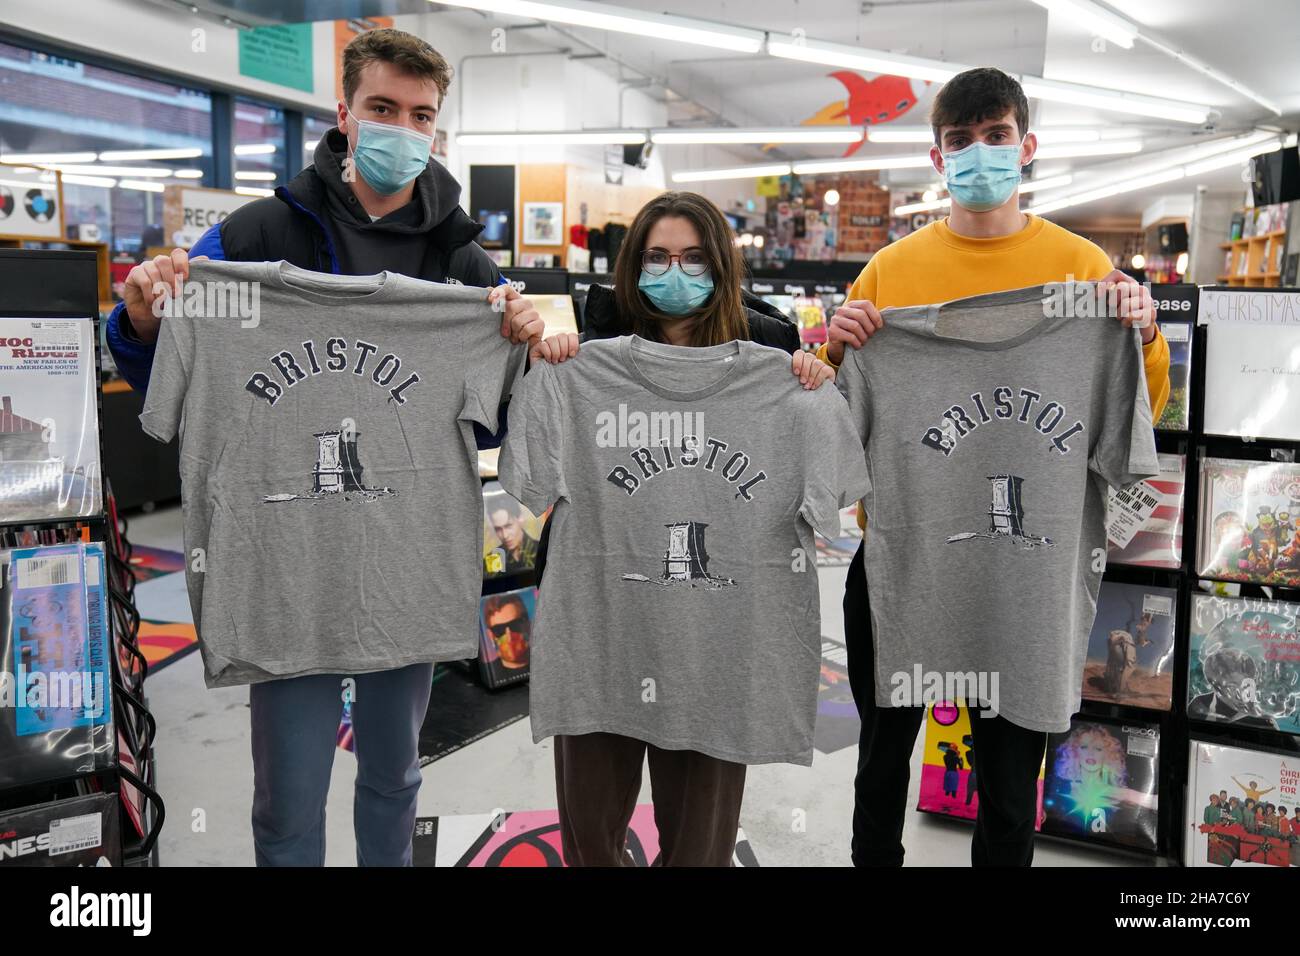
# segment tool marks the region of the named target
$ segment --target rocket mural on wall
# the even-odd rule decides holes
[[[931,83],[883,73],[870,80],[860,74],[850,71],[837,71],[827,75],[844,85],[847,98],[828,103],[815,113],[801,121],[801,125],[845,125],[861,127],[890,122],[905,114],[918,104],[921,94]],[[850,144],[843,155],[847,157],[857,153],[865,139]],[[768,144],[765,149],[771,148],[776,144]]]

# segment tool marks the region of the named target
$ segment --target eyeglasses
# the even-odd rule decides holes
[[[526,616],[521,616],[502,623],[489,625],[489,629],[495,638],[499,639],[505,636],[508,632],[512,632],[521,634],[528,633],[530,629],[530,622]]]
[[[679,254],[670,254],[663,250],[652,249],[642,252],[642,269],[651,276],[663,276],[670,268],[674,259],[677,261],[682,272],[690,276],[700,276],[709,270],[708,258],[704,251],[699,249],[691,249]]]

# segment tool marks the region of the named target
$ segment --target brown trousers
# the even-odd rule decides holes
[[[664,750],[637,739],[606,733],[554,737],[557,796],[563,855],[568,866],[630,866],[635,864],[627,849],[628,829],[641,785],[643,762],[648,758],[655,820],[660,840],[659,866],[729,866],[734,850],[747,766],[692,751]]]

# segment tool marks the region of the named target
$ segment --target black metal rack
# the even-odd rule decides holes
[[[165,810],[155,787],[154,743],[157,727],[145,701],[143,685],[149,667],[136,641],[140,618],[133,601],[134,577],[129,566],[130,553],[102,467],[104,457],[102,424],[98,436],[101,511],[85,518],[0,522],[0,532],[30,531],[55,536],[58,540],[103,542],[105,548],[109,618],[109,655],[113,707],[112,732],[116,734],[115,759],[105,768],[54,779],[44,779],[0,790],[0,806],[13,810],[87,792],[117,793],[122,814],[132,788],[141,795],[142,838],[127,820],[122,828],[123,864],[130,866],[156,865],[156,846]],[[93,329],[97,421],[102,422],[103,407],[99,324],[97,263],[93,251],[1,249],[0,254],[0,314],[33,318],[70,318],[91,320]]]

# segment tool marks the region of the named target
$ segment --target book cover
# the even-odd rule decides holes
[[[1209,458],[1202,461],[1199,514],[1199,559],[1196,566],[1201,576],[1226,580],[1296,587],[1300,585],[1300,463],[1256,462]]]
[[[1160,474],[1123,489],[1109,489],[1107,514],[1108,561],[1120,564],[1177,569],[1182,563],[1182,512],[1184,503],[1185,455],[1159,454]]]
[[[1100,588],[1095,619],[1090,635],[1082,689],[1083,699],[1168,711],[1172,703],[1174,641],[1177,591],[1168,588],[1103,581]]]
[[[483,487],[483,564],[485,577],[494,577],[530,571],[535,567],[538,544],[548,512],[540,517],[534,515],[513,497],[496,481],[487,481]]]
[[[493,689],[526,680],[529,674],[532,622],[534,617],[537,589],[530,587],[482,596],[480,611],[481,632],[479,662],[480,675],[487,687]]]
[[[1195,594],[1191,611],[1187,713],[1190,719],[1300,734],[1300,605],[1289,602]]]
[[[1192,323],[1180,321],[1161,321],[1159,325],[1170,350],[1170,393],[1166,404],[1154,426],[1158,431],[1187,431],[1189,426],[1190,381],[1192,361]]]
[[[1048,735],[1043,804],[1046,817],[1041,831],[1084,841],[1153,851],[1157,848],[1158,804],[1159,728],[1153,724],[1131,722],[1114,724],[1075,716],[1067,733]]]
[[[0,440],[0,522],[78,518],[102,512],[102,482],[97,414],[97,372],[94,361],[94,325],[90,319],[42,319],[0,317]]]
[[[977,784],[978,765],[968,708],[960,705],[942,704],[928,708],[926,718],[926,732],[917,810],[972,820],[976,819],[979,803]],[[1036,829],[1042,830],[1043,817],[1044,779],[1041,771],[1037,788],[1039,809]]]
[[[1190,743],[1187,800],[1184,823],[1184,865],[1197,867],[1259,866],[1300,867],[1300,791],[1300,758],[1194,740]]]
[[[24,808],[0,812],[0,866],[75,867],[85,866],[100,867],[122,865],[122,855],[116,793],[98,793],[60,800]]]

